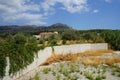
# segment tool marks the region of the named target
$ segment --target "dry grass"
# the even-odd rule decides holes
[[[112,65],[114,63],[119,63],[120,62],[120,58],[114,58],[112,59],[108,59],[106,60],[106,64]]]
[[[100,64],[104,63],[103,62],[101,59],[97,58],[79,58],[79,62],[80,61],[85,64],[95,65]]]
[[[51,57],[46,60],[47,61],[42,64],[43,65],[48,65],[52,63],[66,61],[73,61],[77,59],[77,55],[73,54],[69,54],[65,55],[61,54],[57,55],[53,54]]]
[[[112,65],[112,64],[120,62],[120,58],[111,58],[113,59],[110,58],[106,59],[102,58],[98,58],[94,57],[95,58],[79,58],[80,61],[85,64],[96,65],[101,64],[105,64]]]
[[[104,59],[99,57],[99,56],[111,53],[113,53],[113,51],[111,50],[98,50],[94,51],[87,51],[83,53],[73,54],[69,54],[63,55],[65,54],[60,54],[58,55],[54,54],[49,58],[45,61],[47,62],[45,62],[41,65],[48,65],[52,63],[60,62],[65,61],[80,61],[85,64],[92,64],[90,65],[99,64],[104,64],[102,63],[107,64],[111,64],[115,63],[120,62],[120,58],[116,58],[110,59],[112,58],[108,59]],[[90,57],[91,56],[93,57]]]
[[[106,54],[113,53],[113,50],[95,50],[91,51],[88,51],[84,52],[81,54],[78,55],[82,56],[100,56]]]

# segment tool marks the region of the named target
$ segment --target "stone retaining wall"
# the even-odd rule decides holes
[[[7,59],[6,74],[6,76],[2,79],[5,80],[22,80],[22,78],[20,78],[21,76],[26,74],[33,73],[28,76],[33,76],[33,75],[35,71],[40,65],[41,64],[47,60],[47,58],[48,58],[52,55],[53,51],[55,54],[74,54],[90,50],[107,50],[108,48],[108,47],[107,43],[96,43],[94,44],[78,44],[66,45],[58,46],[54,46],[52,50],[52,47],[47,47],[43,50],[38,51],[38,57],[34,59],[34,61],[24,69],[20,71],[19,71],[14,75],[10,75],[8,74],[9,70],[9,65],[10,67],[9,60],[10,62],[9,58],[5,58]]]

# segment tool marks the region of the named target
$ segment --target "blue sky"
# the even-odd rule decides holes
[[[50,25],[57,23],[63,23],[68,25],[76,29],[120,29],[120,0],[0,0],[0,25],[47,25],[45,26]]]

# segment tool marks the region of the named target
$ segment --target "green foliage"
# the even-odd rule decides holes
[[[56,77],[56,80],[60,80],[61,75],[60,77],[59,73]]]
[[[66,40],[64,40],[63,39],[62,44],[66,44]]]
[[[5,51],[8,50],[8,45],[5,43],[0,43],[0,77],[3,77],[5,74],[6,62],[6,57],[9,51]]]
[[[0,52],[0,77],[3,77],[5,74],[6,60],[5,56],[2,56]]]
[[[106,79],[106,76],[104,75],[99,75],[94,79],[97,80],[101,80]]]
[[[92,74],[87,73],[83,74],[85,75],[87,79],[92,80],[94,80],[93,76],[92,75]],[[99,79],[98,78],[98,80],[99,80]]]
[[[44,68],[43,71],[44,74],[48,74],[51,70],[51,68]]]
[[[111,45],[112,48],[116,50],[120,50],[120,44],[119,46],[120,42],[120,34],[119,36],[120,32],[118,29],[118,31],[116,30],[108,30],[110,31],[106,31],[102,32],[102,36],[105,40],[107,42]]]
[[[53,39],[50,44],[51,44],[51,46],[57,45],[57,40]]]
[[[36,73],[33,79],[34,80],[41,80],[39,74],[40,73]]]
[[[39,39],[39,44],[43,44],[45,41],[44,39]]]
[[[59,35],[52,35],[47,38],[48,42],[49,47],[50,46],[54,46],[57,45],[57,41],[60,40],[61,40],[61,36]]]
[[[19,33],[14,36],[14,40],[16,44],[22,44],[26,43],[26,39],[27,40],[25,36],[21,33]]]
[[[34,49],[34,44],[32,48],[32,45],[26,45],[26,46],[22,44],[14,44],[10,46],[12,47],[10,48],[12,48],[9,56],[10,58],[10,65],[11,63],[10,68],[10,74],[13,73],[14,73],[20,70],[21,69],[22,69],[28,65],[28,64],[32,63],[32,62],[34,59],[34,53],[36,49]]]
[[[99,75],[98,75],[95,80],[102,80],[102,77]]]
[[[9,34],[5,34],[1,35],[0,40],[0,77],[3,77],[5,75],[6,61],[6,57],[9,57],[10,59],[10,69],[9,73],[12,74],[13,74],[21,69],[22,69],[28,65],[29,64],[33,62],[35,54],[36,51],[37,53],[38,49],[36,39],[36,38],[28,36],[26,36],[22,33],[18,33],[14,35]]]
[[[56,76],[56,72],[54,71],[52,72],[53,76]]]
[[[120,77],[120,73],[116,76]]]
[[[65,32],[64,32],[60,35],[62,35],[62,40],[78,40],[79,38],[79,34],[75,34],[77,33],[74,31],[67,31]]]

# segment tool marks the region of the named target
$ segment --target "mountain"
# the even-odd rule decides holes
[[[4,32],[15,33],[23,31],[28,31],[32,32],[43,31],[56,30],[73,30],[73,28],[68,26],[68,25],[60,23],[58,23],[48,26],[42,26],[28,25],[20,26],[16,25],[6,26],[0,26],[0,32]]]
[[[72,30],[73,28],[65,24],[59,23],[55,23],[57,24],[54,24],[48,27],[51,29],[55,29],[58,30],[56,29],[61,30]]]

